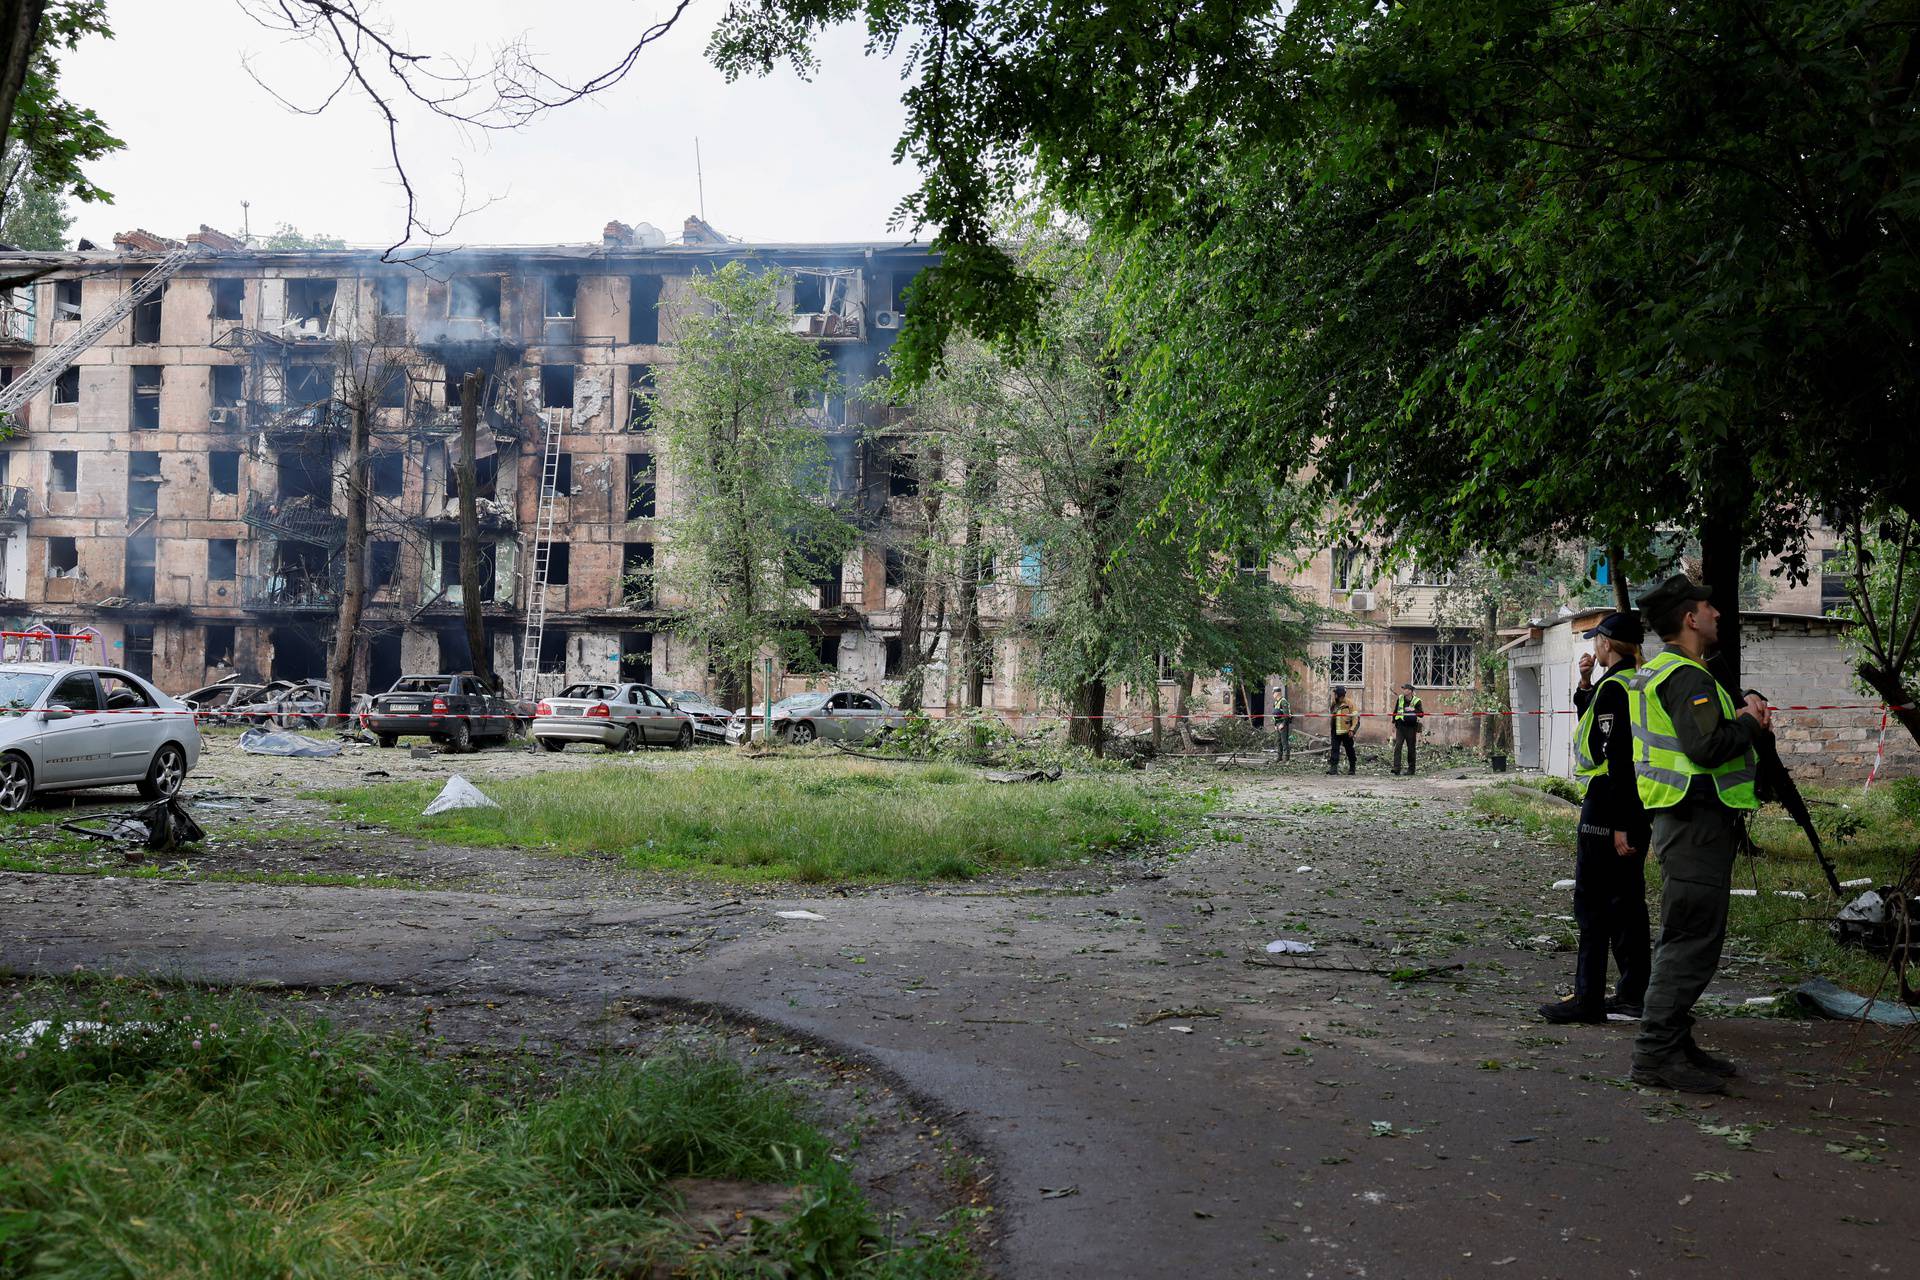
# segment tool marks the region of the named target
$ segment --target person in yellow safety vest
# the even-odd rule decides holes
[[[1403,684],[1395,701],[1392,719],[1394,734],[1394,759],[1393,772],[1397,777],[1401,772],[1401,760],[1403,744],[1406,757],[1406,771],[1410,776],[1416,773],[1416,746],[1424,711],[1422,700],[1414,695],[1415,686],[1409,682]]]
[[[1330,737],[1329,775],[1337,774],[1340,755],[1343,748],[1346,756],[1348,775],[1354,774],[1356,761],[1355,734],[1357,728],[1358,712],[1344,685],[1335,685],[1332,691]]]
[[[1702,663],[1718,642],[1720,613],[1708,602],[1709,590],[1678,574],[1640,598],[1640,610],[1667,645],[1627,681],[1637,793],[1652,818],[1652,847],[1665,873],[1660,925],[1630,1076],[1638,1084],[1699,1093],[1723,1092],[1725,1079],[1738,1073],[1733,1063],[1703,1050],[1693,1039],[1691,1010],[1714,976],[1724,944],[1733,867],[1745,813],[1757,808],[1755,738],[1771,733],[1770,709],[1757,694],[1747,694],[1740,710]]]
[[[1643,625],[1637,612],[1613,612],[1583,636],[1593,641],[1593,652],[1579,659],[1580,683],[1573,696],[1580,715],[1574,738],[1575,772],[1585,787],[1576,843],[1573,907],[1579,938],[1573,994],[1567,999],[1540,1006],[1539,1014],[1550,1023],[1604,1023],[1610,1014],[1639,1018],[1650,971],[1650,929],[1645,898],[1644,858],[1650,839],[1648,820],[1638,798],[1625,684],[1639,666]],[[1620,969],[1614,997],[1606,996],[1609,951]],[[1604,672],[1596,687],[1592,677],[1596,663]]]

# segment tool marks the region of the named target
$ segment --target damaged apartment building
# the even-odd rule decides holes
[[[344,581],[348,401],[372,397],[367,612],[357,689],[382,689],[403,672],[471,669],[459,574],[458,427],[466,373],[484,374],[475,474],[485,626],[495,669],[508,679],[536,667],[546,681],[628,678],[681,688],[710,686],[706,664],[670,644],[671,606],[644,586],[654,559],[655,523],[672,485],[658,470],[650,412],[660,376],[674,361],[673,315],[694,274],[738,258],[788,271],[793,330],[819,342],[849,391],[874,376],[901,323],[904,289],[931,258],[913,244],[738,244],[691,217],[676,244],[651,227],[609,223],[599,243],[506,249],[466,247],[400,266],[364,250],[266,251],[205,227],[182,243],[141,231],[115,236],[114,251],[0,255],[9,272],[52,269],[14,294],[0,342],[7,383],[65,343],[79,346],[48,384],[21,399],[0,452],[0,607],[8,630],[94,635],[99,656],[180,693],[236,672],[255,678],[324,678]],[[898,474],[879,420],[889,411],[849,394],[809,410],[832,445],[835,490],[867,537],[839,568],[824,567],[815,612],[823,665],[858,683],[879,683],[897,652],[898,589],[886,526]],[[543,588],[531,571],[536,526],[546,549]],[[129,306],[136,284],[152,272],[166,279]],[[554,453],[550,491],[541,480],[549,440]]]

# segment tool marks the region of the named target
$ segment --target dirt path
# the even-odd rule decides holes
[[[624,901],[548,891],[533,861],[511,894],[0,876],[0,966],[44,973],[90,968],[237,983],[366,984],[434,1005],[444,1019],[498,1020],[498,1038],[563,1036],[568,1019],[602,1019],[610,1002],[690,1001],[803,1033],[867,1058],[940,1105],[990,1156],[1001,1243],[993,1264],[1007,1276],[1685,1276],[1906,1273],[1920,1241],[1917,1059],[1872,1029],[1775,1019],[1717,1018],[1701,1038],[1740,1059],[1748,1073],[1725,1099],[1685,1102],[1625,1085],[1631,1026],[1548,1029],[1530,1011],[1570,976],[1570,956],[1539,949],[1569,936],[1566,856],[1471,820],[1459,781],[1245,775],[1193,851],[1019,886],[885,891],[822,899],[740,899],[732,891]],[[1733,1001],[1773,989],[1761,967],[1735,956],[1715,995]],[[1262,949],[1280,937],[1312,941],[1316,955],[1291,963]],[[1428,981],[1395,982],[1391,973],[1440,968]],[[791,922],[773,913],[798,907],[826,918]]]

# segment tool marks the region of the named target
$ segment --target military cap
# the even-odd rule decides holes
[[[1590,639],[1600,635],[1626,644],[1639,645],[1644,641],[1644,630],[1640,613],[1632,611],[1610,613],[1595,626],[1582,633],[1583,638]]]

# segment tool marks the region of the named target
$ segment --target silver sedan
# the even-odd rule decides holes
[[[147,681],[119,669],[90,665],[19,663],[0,665],[0,811],[19,812],[38,792],[133,784],[149,800],[176,795],[198,759],[201,742],[192,707],[159,691]]]
[[[570,685],[555,696],[541,700],[529,731],[545,750],[559,752],[570,742],[596,742],[608,751],[633,751],[652,744],[682,749],[692,746],[695,733],[691,717],[675,707],[669,698],[649,686],[640,684],[583,684]]]

